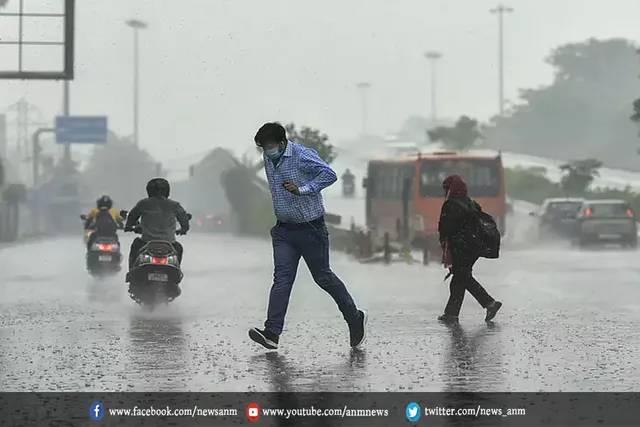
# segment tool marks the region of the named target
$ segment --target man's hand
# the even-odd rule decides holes
[[[293,194],[298,195],[300,195],[300,192],[298,188],[294,183],[287,181],[283,183],[283,185],[285,189]]]

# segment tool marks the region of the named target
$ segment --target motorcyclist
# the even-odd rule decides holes
[[[341,176],[343,183],[348,184],[353,184],[355,180],[355,175],[352,174],[350,170],[351,169],[346,169],[345,173]]]
[[[345,173],[341,176],[343,188],[343,193],[347,194],[348,193],[353,193],[354,189],[355,174],[354,176],[349,169],[346,169]],[[352,188],[347,188],[350,187]]]
[[[112,208],[113,202],[109,196],[104,195],[96,200],[96,208],[90,211],[87,216],[84,226],[85,230],[93,230],[87,241],[87,247],[89,250],[98,237],[107,237],[112,238],[118,241],[117,230],[123,228],[124,220],[116,210]]]
[[[139,219],[142,230],[141,236],[136,238],[130,247],[129,262],[130,271],[142,248],[150,241],[161,241],[170,242],[174,247],[177,253],[179,263],[181,263],[183,254],[183,246],[175,240],[176,230],[176,218],[180,224],[179,234],[185,235],[189,229],[189,219],[186,212],[179,202],[169,199],[170,191],[170,184],[165,178],[154,178],[147,183],[146,190],[149,197],[139,201],[136,205],[128,214],[124,231],[133,231]],[[126,282],[130,282],[130,273],[127,273]],[[176,291],[179,296],[180,292],[179,286]]]

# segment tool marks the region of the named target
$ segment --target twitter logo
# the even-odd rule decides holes
[[[413,402],[407,405],[406,410],[406,416],[409,422],[414,422],[418,421],[421,415],[421,411],[420,407],[417,403]]]

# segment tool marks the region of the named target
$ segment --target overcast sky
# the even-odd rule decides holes
[[[413,114],[429,115],[429,66],[422,53],[432,48],[444,53],[439,65],[438,103],[440,116],[471,115],[485,120],[497,111],[497,58],[498,32],[497,17],[488,12],[497,2],[482,0],[180,0],[79,0],[77,12],[76,80],[72,82],[72,115],[109,115],[110,127],[119,134],[132,134],[132,32],[123,22],[131,17],[149,21],[149,29],[141,34],[141,144],[161,160],[194,158],[217,144],[241,151],[250,146],[256,129],[267,120],[291,121],[320,128],[335,140],[354,136],[360,129],[360,109],[355,84],[360,81],[371,82],[370,113],[372,130],[380,133],[396,129],[404,119]],[[568,42],[596,38],[623,37],[636,40],[639,35],[640,2],[636,0],[513,0],[504,3],[515,10],[505,18],[506,96],[514,99],[518,88],[547,84],[553,75],[543,59],[553,47]],[[39,106],[49,120],[61,110],[62,83],[4,81],[0,83],[0,109],[26,94],[30,102]],[[27,48],[24,65],[32,69],[60,69],[60,53],[56,48]],[[60,38],[59,23],[41,19],[25,24],[25,38]],[[34,12],[59,8],[60,0],[27,0],[29,9]],[[0,47],[0,67],[4,70],[15,67],[16,59],[10,47]],[[0,19],[0,39],[14,38],[16,26],[9,17]],[[19,0],[9,0],[9,10],[16,6]]]

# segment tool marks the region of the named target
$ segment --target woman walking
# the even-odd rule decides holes
[[[466,182],[458,175],[451,175],[444,180],[442,185],[446,195],[446,199],[442,207],[439,223],[440,244],[443,250],[443,263],[452,276],[450,284],[450,296],[443,314],[437,319],[446,322],[457,322],[466,291],[469,291],[482,307],[486,309],[485,321],[491,321],[503,304],[491,297],[481,284],[473,277],[472,269],[479,257],[479,248],[474,236],[477,231],[478,223],[474,219],[474,212],[482,209],[475,201],[468,197]]]

